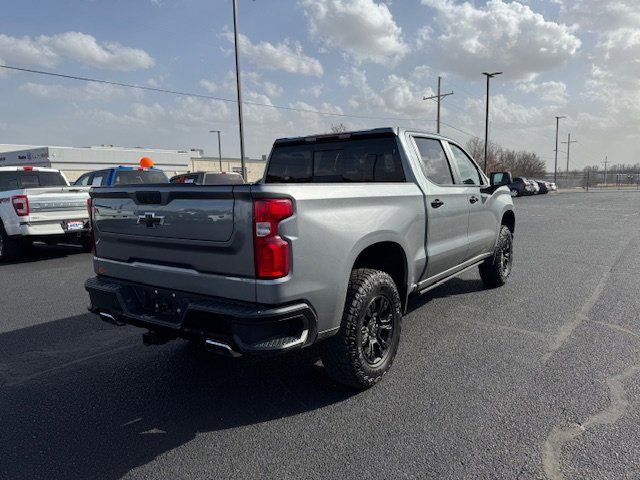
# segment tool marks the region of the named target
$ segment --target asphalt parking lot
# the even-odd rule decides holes
[[[108,326],[87,312],[83,281],[92,274],[89,255],[67,247],[40,247],[22,263],[0,265],[0,477],[5,478],[473,478],[640,478],[640,194],[632,191],[549,195],[516,199],[517,216],[514,272],[505,288],[485,290],[475,270],[411,302],[411,312],[405,317],[400,352],[392,371],[378,387],[357,394],[329,382],[313,350],[279,358],[256,360],[196,359],[184,341],[176,341],[160,347],[142,347],[139,329]]]

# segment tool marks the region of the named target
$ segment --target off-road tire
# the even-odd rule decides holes
[[[502,225],[500,231],[493,255],[485,260],[479,267],[480,276],[485,286],[492,288],[503,286],[511,272],[513,259],[513,238],[511,232],[506,225]]]
[[[6,232],[1,221],[0,224],[0,262],[12,261],[20,257],[22,244],[20,240],[9,237]]]
[[[356,269],[351,272],[342,320],[338,333],[321,344],[321,357],[327,374],[336,382],[360,389],[367,389],[378,383],[390,369],[398,349],[401,330],[401,302],[398,290],[393,280],[387,273],[372,269]],[[385,297],[389,303],[392,326],[385,355],[381,358],[379,364],[372,365],[367,361],[362,344],[363,338],[363,325],[369,306],[375,299]]]

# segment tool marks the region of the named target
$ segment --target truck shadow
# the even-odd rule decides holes
[[[345,400],[355,393],[331,383],[316,363],[317,355],[313,349],[281,357],[232,361],[221,358],[203,361],[196,358],[186,342],[176,341],[160,347],[146,348],[141,345],[140,331],[127,327],[120,329],[104,324],[91,315],[81,315],[2,334],[0,338],[0,448],[3,457],[0,467],[0,478],[119,478],[130,470],[194,439],[200,432],[212,432],[207,441],[225,443],[215,432],[304,413]]]
[[[487,289],[479,278],[468,279],[458,278],[453,278],[442,285],[434,289],[423,294],[410,297],[407,308],[407,314],[419,309],[431,301],[438,298],[445,298],[459,295],[463,295]]]
[[[42,243],[36,243],[24,248],[19,259],[6,262],[1,262],[0,266],[5,265],[11,265],[36,262],[40,261],[57,259],[84,253],[79,245],[63,244],[65,245],[49,245]]]

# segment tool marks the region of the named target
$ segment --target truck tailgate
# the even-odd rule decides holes
[[[253,251],[253,206],[248,186],[196,186],[177,184],[101,188],[92,190],[94,224],[97,264],[103,266],[104,274],[178,290],[184,289],[209,295],[217,295],[251,301],[255,301],[255,289]]]
[[[40,222],[75,219],[86,219],[88,215],[86,208],[86,204],[88,196],[88,189],[82,189],[71,187],[44,187],[42,188],[28,189],[24,191],[28,198],[30,214],[28,220],[30,222]]]

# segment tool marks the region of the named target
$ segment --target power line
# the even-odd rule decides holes
[[[46,71],[19,67],[8,65],[0,65],[0,68],[39,75],[115,86],[159,93],[173,94],[174,95],[212,100],[236,104],[237,100],[228,98],[191,92],[181,91],[108,80]],[[281,110],[315,114],[327,116],[346,118],[352,118],[370,120],[389,120],[415,122],[436,122],[436,120],[421,118],[367,115],[332,112],[284,106],[251,101],[243,101],[243,105],[250,105],[259,107],[272,108]],[[442,121],[440,123],[445,126],[468,137],[473,138],[481,139],[481,137],[446,122]],[[453,106],[454,108],[462,113],[466,113],[461,108]]]
[[[213,100],[230,103],[237,103],[237,100],[228,98],[190,92],[153,87],[106,80],[89,77],[84,77],[66,74],[18,67],[7,65],[0,65],[0,68],[46,76],[96,83],[160,93],[165,93],[174,95]],[[249,105],[291,111],[337,117],[379,120],[389,120],[431,122],[436,121],[420,118],[399,117],[391,116],[378,116],[340,113],[284,106],[251,101],[243,101],[243,105]]]

